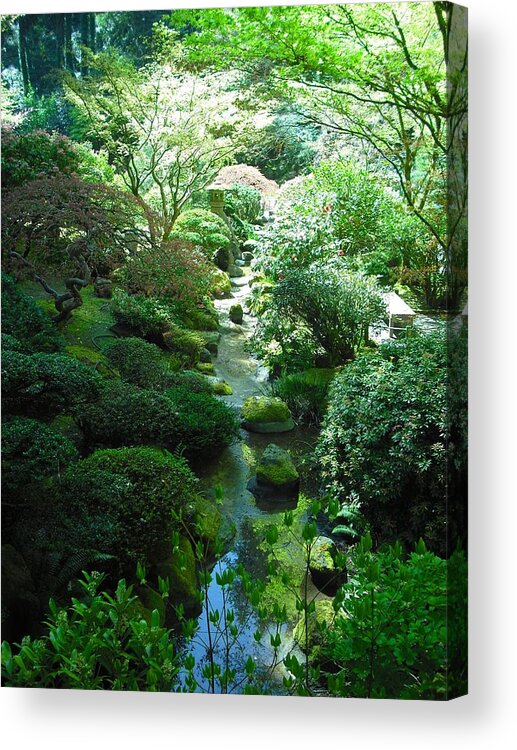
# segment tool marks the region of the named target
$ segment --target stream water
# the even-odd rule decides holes
[[[224,601],[224,594],[216,579],[216,574],[242,563],[253,578],[264,577],[266,566],[265,556],[260,549],[262,532],[256,532],[261,520],[281,520],[283,511],[292,505],[277,503],[270,505],[259,503],[246,487],[253,474],[253,465],[266,446],[272,442],[290,451],[295,461],[313,445],[317,434],[315,430],[297,427],[290,432],[277,434],[258,434],[241,430],[241,439],[212,460],[197,468],[204,491],[209,495],[217,485],[222,489],[222,511],[235,526],[236,532],[228,552],[216,563],[208,593],[208,613],[206,603],[198,619],[198,631],[193,643],[189,644],[189,650],[196,658],[196,677],[205,690],[209,688],[208,680],[201,675],[209,647],[207,615],[217,610],[221,613],[225,603],[235,611],[238,634],[232,641],[230,663],[237,673],[228,691],[239,692],[244,676],[243,665],[249,655],[254,660],[262,689],[277,694],[283,692],[282,679],[284,672],[280,663],[271,669],[274,654],[267,622],[261,623],[238,585],[232,588],[229,601]],[[245,312],[241,326],[230,321],[229,310],[233,304],[240,303],[245,311],[246,298],[250,291],[248,283],[249,275],[233,279],[232,297],[215,302],[219,313],[221,338],[218,347],[218,355],[214,360],[215,374],[231,385],[234,394],[222,398],[238,410],[247,397],[266,392],[268,372],[247,350],[246,344],[254,330],[255,319]],[[227,645],[224,632],[210,623],[212,646],[216,661],[225,662]],[[289,650],[293,650],[292,627],[282,626],[282,645],[278,654],[279,659]],[[259,629],[263,632],[259,641],[255,636]]]

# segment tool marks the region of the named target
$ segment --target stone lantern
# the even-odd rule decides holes
[[[224,212],[224,195],[225,187],[220,185],[212,184],[205,189],[208,191],[210,200],[210,210],[217,215],[226,221],[226,216]]]

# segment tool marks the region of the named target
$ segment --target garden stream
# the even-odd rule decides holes
[[[292,431],[278,434],[260,434],[241,430],[241,439],[229,447],[220,455],[196,469],[206,493],[210,495],[218,485],[222,492],[222,513],[235,527],[235,535],[226,554],[216,563],[209,588],[208,607],[210,611],[224,609],[223,593],[216,580],[216,572],[220,573],[226,568],[240,564],[255,578],[263,578],[266,570],[266,558],[260,547],[264,532],[264,527],[269,520],[281,521],[284,509],[293,505],[278,503],[268,505],[258,501],[247,488],[256,460],[268,444],[273,442],[290,451],[295,462],[313,446],[317,435],[316,429],[297,427]],[[229,312],[231,306],[239,302],[245,310],[246,298],[250,291],[248,283],[249,275],[233,279],[231,298],[215,301],[220,317],[220,338],[217,356],[214,361],[216,375],[231,385],[234,394],[222,398],[239,410],[246,398],[266,392],[268,372],[247,350],[246,344],[253,331],[256,320],[245,312],[241,326],[230,321]],[[283,692],[282,678],[285,673],[281,663],[271,670],[274,651],[270,642],[270,630],[262,624],[263,637],[259,643],[254,636],[259,626],[258,618],[238,585],[231,589],[229,606],[235,611],[238,634],[232,646],[231,668],[238,670],[233,684],[235,692],[239,692],[244,663],[250,655],[255,661],[257,673],[265,682],[265,687],[275,693]],[[208,681],[200,676],[207,657],[208,639],[206,603],[198,619],[199,628],[196,639],[189,649],[196,658],[196,678],[208,689]],[[296,648],[290,627],[284,626],[282,632],[282,644],[277,656],[280,660],[289,651]],[[214,656],[219,663],[224,662],[223,653],[226,646],[223,635],[213,628]],[[302,477],[301,491],[310,489],[304,486]],[[311,597],[319,593],[308,590]],[[232,685],[228,685],[228,692],[232,692]],[[245,273],[249,274],[249,268],[244,268]],[[300,565],[300,581],[303,575]]]

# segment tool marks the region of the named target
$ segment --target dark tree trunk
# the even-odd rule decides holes
[[[65,66],[65,39],[64,16],[63,14],[56,14],[55,19],[56,43],[57,41],[56,54],[56,65],[58,69],[63,69]]]
[[[67,69],[73,72],[75,69],[75,61],[73,53],[72,42],[73,20],[73,14],[64,14],[64,43],[65,65]]]
[[[89,74],[86,55],[83,48],[90,46],[90,24],[89,13],[82,13],[81,16],[81,74],[83,77]]]
[[[90,47],[93,53],[96,49],[96,16],[95,12],[92,12],[88,14],[89,16],[89,35]]]
[[[31,25],[30,19],[26,16],[20,16],[18,21],[19,35],[19,50],[20,66],[22,77],[24,92],[25,96],[28,94],[31,84],[29,70],[27,50],[28,48],[28,39],[27,39]]]

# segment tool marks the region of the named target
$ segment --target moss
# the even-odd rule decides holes
[[[111,311],[111,306],[107,300],[99,298],[94,295],[93,287],[87,287],[81,294],[83,301],[83,305],[73,311],[71,318],[60,327],[68,344],[83,346],[90,348],[94,342],[97,336],[112,335],[110,329],[116,323]]]
[[[263,396],[251,396],[244,403],[241,411],[241,415],[244,420],[248,422],[268,423],[269,422],[286,422],[292,417],[286,404],[278,398]]]
[[[212,279],[211,292],[213,296],[218,298],[228,296],[231,294],[231,281],[229,275],[225,271],[218,269],[214,269],[212,273]]]
[[[235,304],[230,307],[229,314],[230,320],[234,323],[241,324],[243,320],[243,307],[239,304]]]
[[[295,483],[299,480],[299,475],[289,453],[283,450],[274,444],[270,444],[265,450],[256,470],[257,481],[262,484],[272,485],[278,487]]]
[[[316,659],[321,648],[325,642],[325,631],[332,627],[335,617],[335,611],[333,607],[333,603],[331,599],[324,599],[315,601],[315,611],[310,614],[308,618],[308,637],[306,640],[306,628],[304,615],[301,616],[293,632],[294,639],[303,651],[308,646],[309,653],[312,659]]]
[[[64,348],[66,353],[82,362],[95,368],[103,377],[110,378],[115,378],[119,377],[119,372],[115,369],[111,368],[106,357],[101,353],[89,347],[81,345],[69,345]]]
[[[206,331],[210,332],[217,331],[218,327],[218,315],[216,311],[207,309],[202,310],[196,309],[190,310],[182,316],[182,321],[187,328],[197,331]]]
[[[196,369],[200,372],[204,374],[213,375],[214,373],[214,365],[211,363],[206,363],[198,362],[196,365]]]
[[[222,514],[216,505],[203,497],[199,496],[194,501],[192,507],[192,518],[194,534],[210,546],[214,544],[218,537],[222,522]]]
[[[318,571],[323,571],[334,570],[334,560],[335,546],[331,539],[324,537],[319,537],[314,544],[311,551],[310,563],[311,569]]]
[[[159,563],[155,566],[157,575],[169,579],[170,587],[170,595],[173,600],[188,601],[197,600],[198,594],[196,575],[196,567],[194,551],[188,538],[181,536],[179,542],[179,549],[169,558]]]
[[[165,344],[168,349],[184,358],[186,362],[191,364],[198,361],[200,353],[204,346],[203,338],[196,332],[187,329],[183,329],[178,326],[171,326],[170,330],[163,334],[163,339]]]
[[[212,385],[212,391],[215,395],[228,396],[233,394],[233,390],[231,386],[225,381],[215,381]]]

